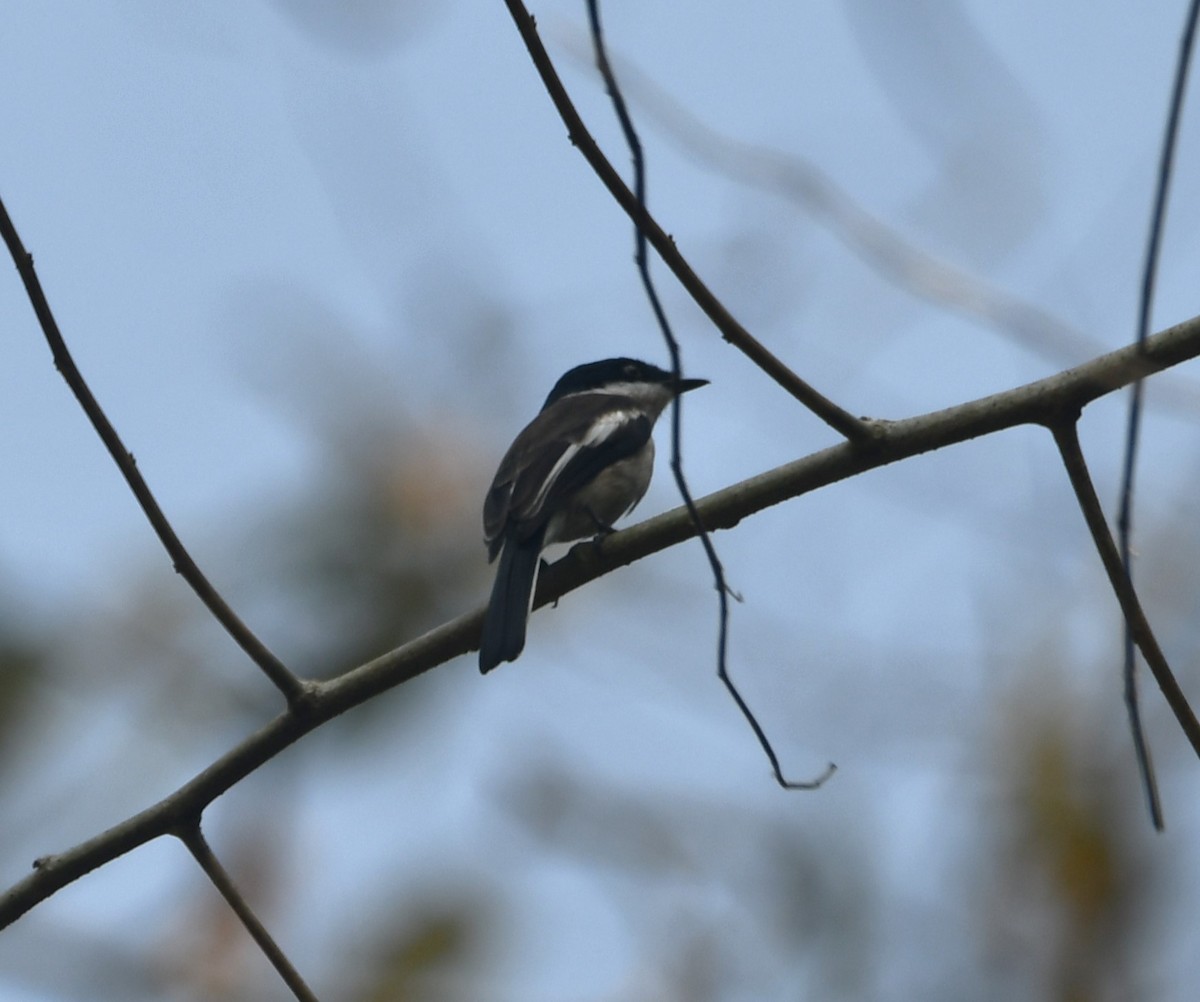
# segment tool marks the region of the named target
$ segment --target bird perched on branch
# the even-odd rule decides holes
[[[677,395],[707,384],[707,379],[683,379],[653,365],[628,358],[614,358],[577,366],[560,377],[535,418],[518,434],[500,464],[484,503],[483,524],[490,562],[500,558],[481,636],[479,666],[484,674],[502,662],[515,660],[522,650],[542,553],[545,546],[611,532],[615,522],[634,508],[646,492],[653,471],[654,445],[651,433],[657,418]]]

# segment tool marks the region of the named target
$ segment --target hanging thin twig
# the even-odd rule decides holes
[[[1191,0],[1181,39],[1162,147],[1142,277],[1136,345],[1144,346],[1149,333],[1169,189],[1184,97],[1200,8],[1200,0]],[[1143,380],[1138,380],[1131,388],[1118,519],[1119,554],[1126,576],[1132,582],[1132,527],[1137,453],[1143,404]],[[1141,718],[1136,675],[1137,663],[1133,633],[1128,621],[1124,631],[1124,693],[1135,750],[1155,827],[1162,830],[1163,824],[1150,752]]]
[[[677,395],[672,405],[672,450],[671,467],[678,490],[695,527],[710,566],[719,601],[719,625],[717,651],[717,674],[752,729],[770,764],[777,782],[785,789],[816,789],[837,770],[832,762],[818,778],[807,781],[788,780],[783,774],[778,757],[766,733],[728,673],[728,652],[729,590],[723,566],[713,543],[700,518],[683,470],[681,453],[682,399]],[[597,0],[588,0],[587,5],[597,65],[603,78],[632,157],[634,176],[633,193],[644,214],[646,208],[646,174],[643,148],[606,54]],[[642,283],[671,358],[672,371],[677,379],[682,377],[680,349],[650,273],[645,231],[639,219],[635,218],[635,259]]]

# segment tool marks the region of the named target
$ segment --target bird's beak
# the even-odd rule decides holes
[[[679,379],[675,384],[677,394],[681,394],[709,384],[709,380],[697,378]]]

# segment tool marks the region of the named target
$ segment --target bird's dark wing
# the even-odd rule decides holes
[[[608,394],[578,394],[556,402],[541,412],[518,436],[503,459],[484,505],[484,527],[492,558],[499,550],[506,529],[513,529],[520,540],[542,529],[549,512],[557,510],[558,502],[585,486],[606,467],[636,453],[650,439],[652,423],[630,398]]]

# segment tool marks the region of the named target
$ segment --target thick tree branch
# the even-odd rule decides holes
[[[1091,402],[1130,383],[1200,355],[1200,320],[1199,316],[1151,337],[1143,346],[1129,346],[1048,378],[940,411],[897,421],[876,423],[876,444],[869,450],[846,442],[794,461],[699,499],[695,507],[708,530],[727,529],[760,510],[875,468],[1012,427],[1029,424],[1057,427]],[[457,618],[400,647],[329,682],[312,684],[310,697],[270,722],[163,800],[101,834],[62,853],[38,860],[33,873],[0,896],[0,928],[7,926],[44,899],[90,871],[155,838],[172,833],[242,779],[311,730],[375,696],[476,647],[483,618],[482,607]],[[687,509],[680,507],[610,536],[600,545],[581,543],[542,576],[534,605],[542,606],[604,574],[693,537],[697,530]]]

